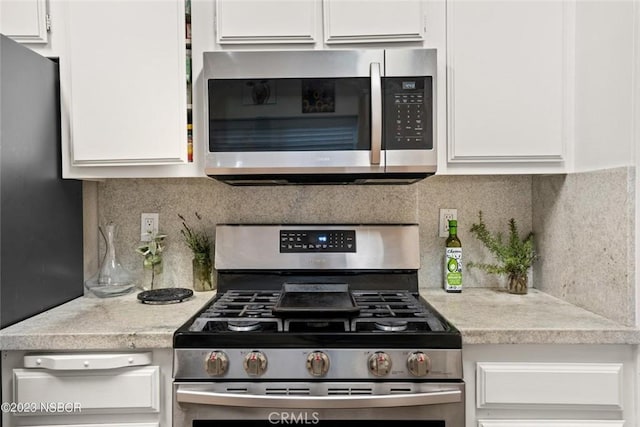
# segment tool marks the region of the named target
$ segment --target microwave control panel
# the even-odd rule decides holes
[[[385,138],[384,149],[433,149],[433,110],[432,77],[422,77],[387,77],[383,78],[384,92],[385,115],[384,132]]]
[[[280,230],[280,253],[329,252],[334,252],[343,253],[356,252],[356,247],[355,230]]]

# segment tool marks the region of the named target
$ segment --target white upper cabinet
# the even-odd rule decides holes
[[[47,0],[0,0],[0,33],[1,33],[21,43],[48,43],[48,33],[49,27],[47,7]]]
[[[576,32],[575,79],[576,95],[575,110],[576,134],[575,171],[579,172],[633,165],[635,146],[640,143],[640,114],[640,32],[640,3],[632,1],[578,1],[576,5]]]
[[[406,41],[422,41],[424,37],[424,23],[422,9],[422,2],[418,0],[375,0],[364,2],[360,0],[323,0],[325,40],[326,44],[339,43]]]
[[[563,166],[573,133],[572,112],[573,83],[569,51],[573,49],[573,30],[572,1],[511,1],[457,0],[447,2],[447,53],[448,151],[447,162],[455,168],[455,164],[490,163],[494,164],[527,162],[531,164]]]
[[[217,0],[216,5],[216,31],[218,44],[276,43],[312,43],[316,42],[317,14],[317,0],[311,0],[297,1],[285,0],[263,1],[259,0]]]
[[[89,166],[102,166],[184,164],[187,160],[186,62],[185,32],[185,6],[183,1],[149,0],[127,1],[98,0],[68,2],[68,20],[70,71],[70,166],[78,168]],[[105,176],[118,175],[105,171]]]
[[[274,0],[270,1],[252,0],[216,0],[216,39],[218,44],[261,44],[304,43],[315,44],[322,41],[327,44],[385,42],[401,42],[422,41],[424,37],[423,1],[419,0],[375,0],[364,2],[360,0]],[[324,37],[317,36],[324,31]]]

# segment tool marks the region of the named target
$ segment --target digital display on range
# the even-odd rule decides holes
[[[356,252],[356,237],[355,230],[280,230],[280,253],[287,253],[324,252],[343,253]]]

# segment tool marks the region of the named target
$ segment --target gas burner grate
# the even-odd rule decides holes
[[[443,331],[447,328],[427,307],[422,304],[409,292],[401,292],[385,291],[375,292],[366,291],[352,293],[361,310],[359,317],[352,319],[351,330],[357,332],[394,333],[424,331]]]
[[[213,319],[218,318],[270,318],[274,317],[271,310],[277,300],[279,292],[249,292],[229,291],[225,293],[200,315],[201,317]]]
[[[210,306],[203,311],[190,327],[190,331],[227,332],[231,333],[260,332],[322,333],[347,332],[395,333],[429,331],[443,331],[447,328],[432,312],[409,292],[387,291],[352,291],[353,298],[360,309],[359,315],[352,317],[326,318],[319,319],[307,318],[283,318],[273,315],[272,310],[279,298],[281,292],[271,291],[227,291],[216,299]]]
[[[414,296],[407,292],[354,292],[353,294],[357,304],[361,307],[360,317],[366,318],[369,317],[375,317],[382,318],[389,317],[393,318],[398,317],[423,317],[429,314],[425,307],[419,303],[419,302]]]

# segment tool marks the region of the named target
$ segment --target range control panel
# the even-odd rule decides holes
[[[356,234],[355,230],[280,230],[280,253],[287,253],[322,252],[330,252],[345,253],[356,252]]]

